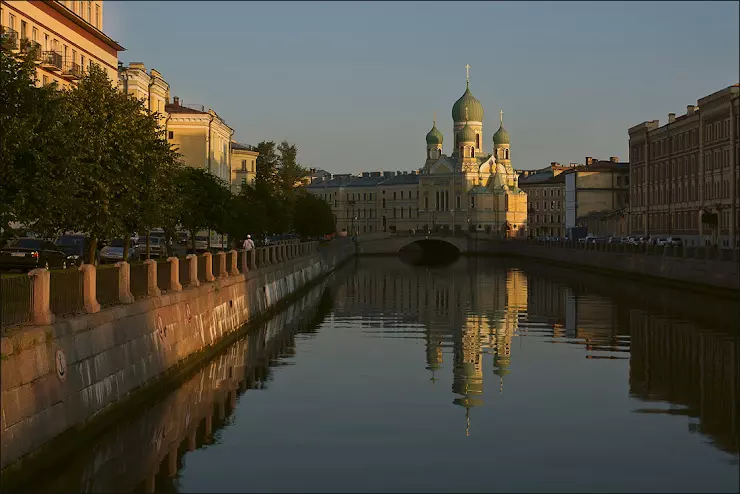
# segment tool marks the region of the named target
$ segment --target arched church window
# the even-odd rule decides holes
[[[475,157],[475,148],[472,148],[471,146],[470,150],[471,154],[471,157]]]
[[[504,151],[505,155],[505,159],[509,160],[509,149],[505,149]]]
[[[480,134],[476,134],[476,148],[480,149]]]

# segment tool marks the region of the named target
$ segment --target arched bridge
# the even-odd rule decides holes
[[[462,254],[470,252],[474,252],[478,250],[478,245],[480,241],[463,234],[459,234],[455,236],[440,234],[418,234],[414,235],[406,234],[398,234],[381,233],[377,234],[357,236],[357,248],[358,254],[363,255],[396,254],[409,245],[416,243],[420,243],[431,245],[431,242],[443,242],[453,246]]]

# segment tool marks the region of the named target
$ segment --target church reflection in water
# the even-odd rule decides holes
[[[500,260],[462,258],[449,266],[437,268],[414,267],[393,259],[361,259],[359,267],[337,293],[334,310],[336,317],[361,317],[368,320],[384,319],[384,335],[402,334],[410,328],[416,333],[423,332],[426,354],[426,366],[432,382],[437,382],[441,371],[452,368],[453,402],[465,409],[466,434],[470,434],[470,411],[484,403],[484,355],[490,355],[492,379],[501,395],[504,391],[505,377],[512,372],[512,340],[516,337],[536,336],[552,343],[581,346],[587,359],[629,359],[630,395],[644,402],[667,402],[671,408],[636,409],[636,413],[671,413],[689,416],[689,431],[705,433],[717,447],[729,452],[738,452],[738,335],[726,331],[739,326],[737,311],[729,301],[657,287],[649,287],[650,297],[645,296],[646,286],[544,265],[532,265]],[[445,366],[445,355],[451,355],[451,366]]]

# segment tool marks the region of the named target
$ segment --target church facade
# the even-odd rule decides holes
[[[503,111],[500,118],[500,126],[492,138],[491,153],[486,152],[483,127],[484,115],[483,105],[471,94],[468,77],[465,92],[452,107],[453,141],[449,154],[445,154],[443,133],[436,127],[436,120],[426,136],[425,162],[422,168],[411,172],[384,172],[364,173],[360,176],[346,175],[335,175],[305,186],[308,191],[326,200],[333,210],[339,232],[344,231],[357,234],[388,231],[466,231],[483,233],[498,237],[521,237],[525,235],[527,219],[527,194],[518,187],[518,175],[512,167],[511,146],[510,138],[503,124]]]

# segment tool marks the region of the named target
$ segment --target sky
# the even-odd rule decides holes
[[[470,64],[470,89],[484,107],[484,150],[490,153],[493,133],[498,129],[500,109],[511,138],[512,165],[517,169],[538,169],[552,162],[583,162],[585,156],[628,159],[628,128],[647,120],[666,122],[669,111],[680,115],[700,98],[739,82],[739,2],[202,2],[106,1],[104,5],[104,31],[127,49],[118,56],[123,63],[140,62],[161,72],[171,89],[186,104],[201,104],[216,111],[235,131],[234,140],[253,145],[262,140],[287,141],[297,144],[300,163],[335,173],[418,169],[424,165],[426,133],[431,129],[435,112],[447,155],[452,152],[452,106],[465,90],[465,64]]]

